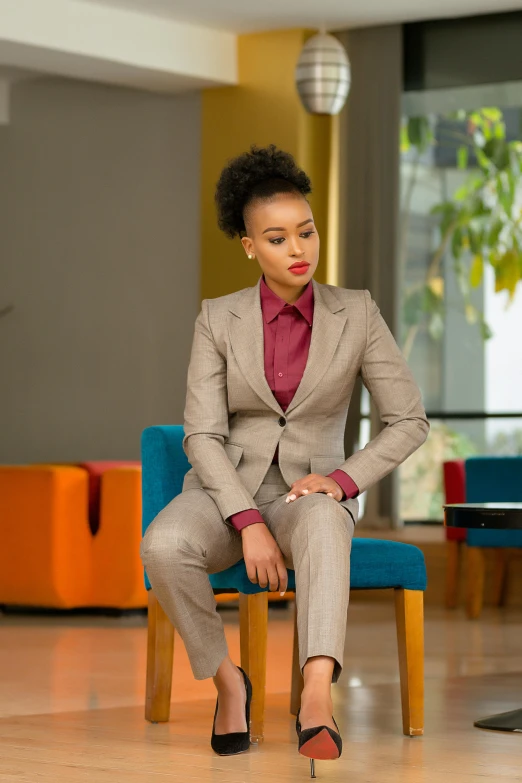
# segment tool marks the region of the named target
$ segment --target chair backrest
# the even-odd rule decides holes
[[[467,459],[465,464],[466,476],[466,502],[471,503],[498,502],[522,502],[522,456],[475,456]],[[469,529],[467,536],[467,543],[472,546],[507,547],[512,546],[517,547],[522,546],[522,531],[508,530],[483,530]]]
[[[469,458],[465,461],[466,479],[466,502],[471,503],[496,502],[522,502],[522,456],[475,456]]]
[[[141,440],[142,476],[142,533],[144,534],[150,524],[160,511],[177,495],[181,492],[184,477],[190,466],[182,445],[184,434],[184,429],[182,425],[160,425],[148,427],[143,431]],[[150,590],[150,583],[145,572],[145,587]]]
[[[452,460],[443,463],[443,472],[445,499],[445,503],[449,504],[460,503],[464,503],[466,498],[466,483],[465,460]],[[461,528],[445,527],[445,535],[447,540],[453,540],[462,541],[466,540],[466,530]]]

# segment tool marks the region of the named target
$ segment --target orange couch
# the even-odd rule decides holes
[[[120,609],[143,608],[148,604],[139,552],[141,536],[141,468],[137,465],[107,469],[101,474],[99,528],[94,536],[89,525],[89,503],[90,477],[87,468],[72,465],[30,465],[26,466],[0,466],[0,524],[2,533],[0,551],[0,604],[70,609],[81,607],[112,607]]]

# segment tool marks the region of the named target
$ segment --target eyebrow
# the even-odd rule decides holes
[[[262,232],[263,234],[272,231],[285,231],[285,227],[269,227]],[[313,223],[313,219],[308,219],[297,225],[297,229],[309,223]]]

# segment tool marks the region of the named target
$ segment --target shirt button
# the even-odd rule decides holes
[[[284,426],[286,423],[286,419],[282,416],[281,416],[278,421],[280,426]]]
[[[284,376],[283,375],[283,373],[279,372],[278,375],[280,377]]]

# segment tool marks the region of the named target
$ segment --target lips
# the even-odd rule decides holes
[[[289,268],[289,269],[302,268],[309,267],[309,264],[306,262],[296,262],[290,267]]]

